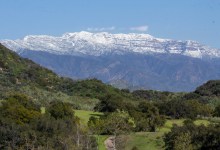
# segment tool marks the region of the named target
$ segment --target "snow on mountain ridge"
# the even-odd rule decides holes
[[[134,33],[124,34],[113,34],[105,32],[93,33],[82,31],[83,32],[66,33],[59,37],[44,35],[32,35],[26,36],[22,39],[14,40],[4,40],[0,41],[4,45],[9,48],[20,53],[24,50],[42,51],[46,51],[50,53],[58,54],[73,55],[90,55],[99,56],[105,54],[111,53],[122,54],[130,52],[131,53],[139,53],[143,54],[156,53],[164,53],[179,54],[197,58],[201,58],[206,57],[213,58],[220,57],[220,50],[210,48],[206,46],[202,45],[197,42],[193,41],[182,41],[178,40],[164,39],[156,38],[148,34],[138,34]]]

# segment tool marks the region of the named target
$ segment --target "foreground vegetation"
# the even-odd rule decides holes
[[[135,132],[128,134],[124,135],[124,138],[126,143],[124,149],[130,149],[130,150],[135,147],[139,149],[137,150],[147,150],[145,149],[157,150],[164,149],[165,144],[163,140],[163,136],[166,135],[164,134],[170,132],[174,125],[175,126],[183,126],[185,120],[183,119],[173,119],[169,120],[166,120],[165,124],[161,127],[156,130],[156,132]],[[80,118],[86,121],[89,121],[89,118],[92,116],[97,116],[99,117],[105,114],[91,111],[79,110],[75,110],[75,114]],[[98,143],[99,147],[99,150],[105,150],[104,140],[105,141],[111,135],[101,135]],[[207,126],[211,123],[209,122],[211,121],[198,119],[194,121],[194,124],[197,126],[203,125]]]
[[[199,87],[194,92],[186,93],[180,93],[164,92],[149,90],[139,90],[131,92],[127,89],[118,89],[111,86],[107,85],[96,79],[90,79],[79,81],[75,81],[71,79],[59,77],[51,71],[36,64],[29,60],[20,57],[0,44],[0,145],[0,149],[83,149],[102,149],[104,140],[109,136],[113,136],[113,146],[118,149],[177,149],[216,149],[220,147],[219,132],[219,122],[217,121],[220,116],[220,80],[216,80],[210,81]],[[211,121],[197,120],[202,118],[207,118]]]
[[[76,150],[85,149],[90,150],[98,148],[95,137],[91,136],[84,126],[80,124],[80,119],[74,115],[74,112],[70,104],[65,103],[57,101],[52,102],[49,107],[47,107],[45,113],[41,113],[41,110],[39,106],[34,104],[29,98],[24,95],[20,94],[12,95],[2,102],[2,106],[0,108],[0,149],[78,149]]]

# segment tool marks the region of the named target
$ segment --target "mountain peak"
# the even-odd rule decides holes
[[[185,41],[166,39],[156,38],[148,34],[128,33],[129,34],[121,33],[114,34],[106,32],[101,32],[93,33],[85,31],[80,32],[66,33],[59,37],[44,35],[29,35],[19,40],[4,40],[0,41],[4,45],[9,48],[15,51],[20,52],[24,50],[41,51],[45,51],[56,54],[75,55],[88,55],[99,56],[104,54],[113,53],[117,54],[136,53],[148,55],[157,53],[164,54],[178,54],[198,58],[216,58],[220,57],[220,50],[207,47],[194,41]]]

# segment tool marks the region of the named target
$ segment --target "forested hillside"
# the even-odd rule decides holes
[[[1,89],[0,89],[2,94],[4,94],[0,96],[3,97],[9,93],[7,92],[14,91],[20,91],[24,89],[31,90],[29,91],[34,91],[35,89],[48,91],[55,92],[61,91],[62,92],[71,95],[72,92],[70,87],[75,83],[71,80],[66,78],[63,78],[59,77],[51,71],[38,65],[34,63],[30,60],[21,58],[15,53],[0,45],[0,58],[1,84],[0,82]]]

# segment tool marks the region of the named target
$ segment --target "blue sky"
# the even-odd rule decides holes
[[[195,40],[216,48],[220,48],[220,0],[1,0],[0,7],[0,16],[1,20],[0,25],[0,39],[13,39],[22,38],[26,35],[32,34],[45,34],[59,36],[67,32],[76,32],[84,30],[95,32],[104,31],[114,33],[126,33],[133,32],[150,34],[156,37],[165,38],[184,40]]]

